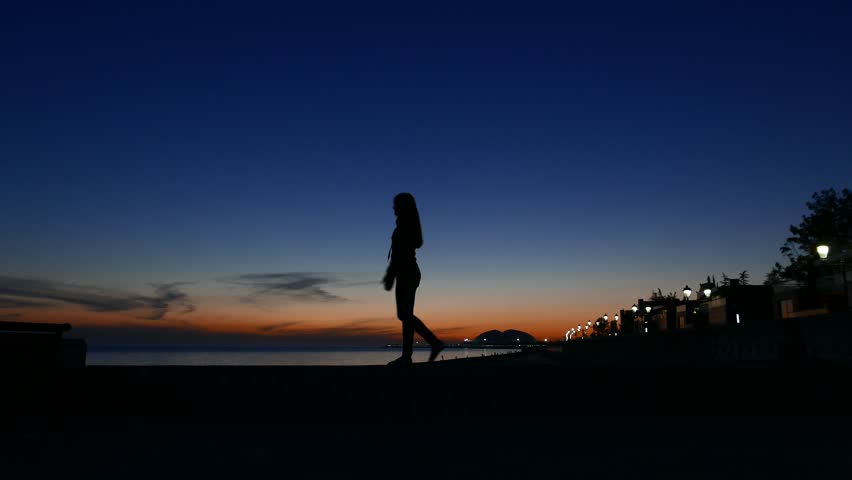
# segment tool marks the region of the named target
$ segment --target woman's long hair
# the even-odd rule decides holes
[[[422,248],[423,240],[421,224],[419,214],[414,197],[411,193],[404,192],[397,194],[394,198],[394,203],[398,208],[398,226],[406,230],[406,234],[411,235],[414,244],[414,248]]]

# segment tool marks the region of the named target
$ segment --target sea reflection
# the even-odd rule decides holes
[[[236,350],[144,348],[92,348],[87,354],[87,365],[162,366],[173,365],[196,366],[334,366],[383,365],[399,356],[399,350],[386,348],[370,349],[345,348],[341,349]],[[438,360],[450,360],[503,354],[519,351],[515,349],[493,349],[449,348],[444,350]],[[413,359],[416,363],[428,361],[429,349],[415,349]]]

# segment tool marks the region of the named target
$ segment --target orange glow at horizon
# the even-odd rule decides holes
[[[381,337],[396,342],[401,332],[401,327],[392,308],[369,308],[344,316],[339,309],[304,309],[286,313],[241,309],[203,310],[185,314],[167,314],[163,319],[146,319],[135,316],[130,312],[92,312],[75,306],[58,306],[26,310],[10,320],[52,323],[71,323],[72,327],[143,328],[155,328],[197,332],[275,338],[285,342],[290,338],[331,334],[343,337]],[[514,329],[527,332],[540,340],[547,338],[560,338],[568,328],[593,317],[581,313],[569,316],[558,308],[543,309],[516,307],[499,310],[473,310],[463,312],[434,308],[416,309],[416,314],[437,334],[448,341],[459,342],[466,338],[472,338],[485,331]]]

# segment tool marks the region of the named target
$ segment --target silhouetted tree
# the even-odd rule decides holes
[[[652,291],[650,300],[656,302],[660,302],[668,300],[677,300],[681,297],[675,292],[670,292],[667,294],[663,294],[661,290],[658,287],[657,291]]]
[[[791,234],[780,248],[781,253],[786,257],[789,264],[784,266],[777,262],[767,275],[765,283],[774,284],[790,281],[795,281],[807,286],[812,286],[816,280],[818,264],[817,244],[828,244],[833,252],[848,251],[852,234],[852,192],[845,187],[839,194],[833,188],[817,192],[812,195],[812,200],[806,203],[809,213],[803,216],[800,225],[791,225],[789,229]]]
[[[724,287],[726,287],[730,285],[730,277],[727,276],[723,271],[722,275],[722,279],[720,285]]]
[[[776,262],[775,266],[766,276],[764,284],[769,285],[776,285],[784,283],[786,280],[782,275],[783,271],[783,267],[778,263]]]
[[[750,276],[747,270],[743,270],[739,275],[739,280],[741,285],[748,285]]]
[[[610,321],[605,321],[602,317],[595,320],[592,325],[592,336],[606,336],[610,331]]]

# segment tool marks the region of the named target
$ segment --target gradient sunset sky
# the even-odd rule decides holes
[[[0,10],[0,320],[67,321],[92,344],[373,344],[400,340],[393,297],[380,286],[394,222],[392,199],[397,192],[410,191],[418,201],[426,242],[417,255],[423,275],[415,312],[441,336],[454,341],[491,329],[519,328],[541,339],[559,337],[574,324],[627,307],[653,290],[678,291],[707,277],[748,271],[757,284],[780,257],[778,249],[815,190],[848,187],[852,174],[852,11],[849,2],[338,2],[145,2],[7,2]]]

